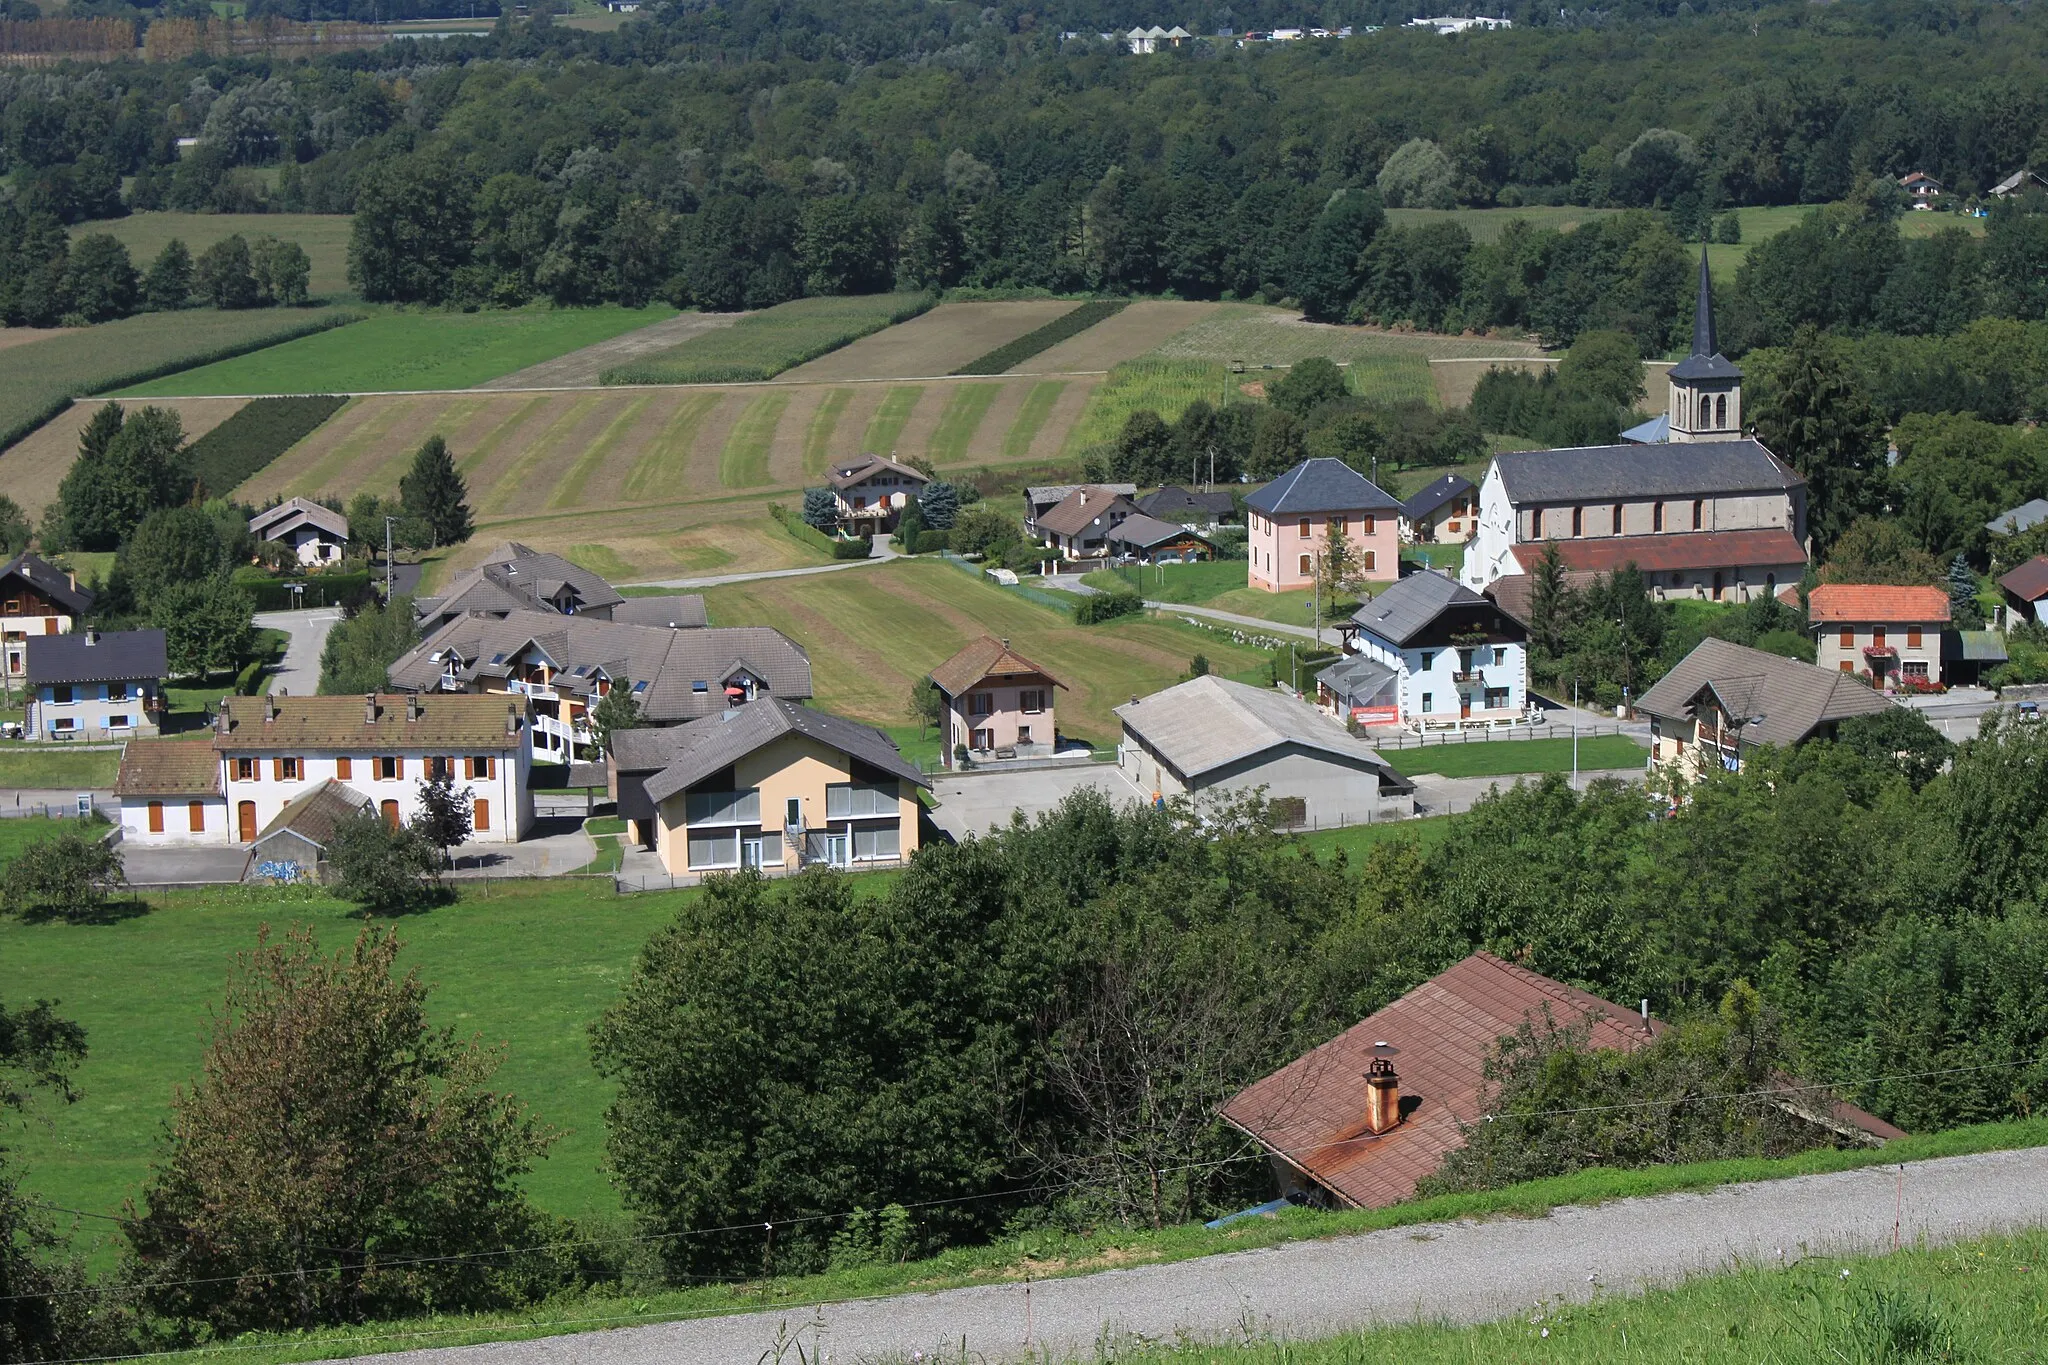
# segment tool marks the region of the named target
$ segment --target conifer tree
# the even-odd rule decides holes
[[[407,514],[417,518],[428,528],[433,547],[465,541],[473,531],[471,513],[466,501],[467,488],[443,437],[436,433],[428,438],[417,453],[411,469],[400,482],[401,498]]]

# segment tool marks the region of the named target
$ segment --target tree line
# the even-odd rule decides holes
[[[260,233],[252,240],[233,233],[205,249],[196,259],[182,240],[171,238],[144,270],[138,270],[126,246],[109,233],[88,233],[73,241],[55,219],[25,215],[8,203],[0,203],[0,324],[37,327],[78,326],[115,320],[141,312],[173,312],[197,303],[222,309],[302,305],[307,301],[311,262],[299,244]]]

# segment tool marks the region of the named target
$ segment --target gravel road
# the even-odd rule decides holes
[[[1247,1330],[1302,1339],[1372,1323],[1490,1320],[1542,1302],[1667,1284],[1739,1262],[1790,1263],[1807,1254],[1880,1251],[1901,1240],[1935,1243],[2048,1223],[2048,1148],[1945,1159],[1558,1210],[1548,1218],[1428,1225],[1058,1280],[971,1288],[749,1315],[729,1315],[521,1342],[426,1350],[405,1355],[406,1365],[758,1365],[782,1329],[803,1339],[810,1360],[889,1361],[937,1350],[978,1360],[1094,1358],[1096,1344],[1108,1337],[1223,1339]]]

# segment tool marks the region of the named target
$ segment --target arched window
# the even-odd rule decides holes
[[[1725,394],[1717,397],[1715,401],[1716,414],[1715,427],[1724,429],[1727,425],[1727,398]]]

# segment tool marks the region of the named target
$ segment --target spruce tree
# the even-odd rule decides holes
[[[400,482],[401,498],[406,512],[428,526],[434,548],[466,540],[472,532],[472,516],[466,502],[466,485],[442,436],[436,434],[429,437],[418,451],[411,469]]]
[[[1964,553],[1958,552],[1950,563],[1947,576],[1947,585],[1953,623],[1959,629],[1981,629],[1984,623],[1977,599],[1978,583]]]

